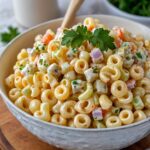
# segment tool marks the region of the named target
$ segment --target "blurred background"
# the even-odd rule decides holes
[[[68,7],[70,0],[0,0],[0,48],[5,45],[17,35],[23,31],[33,26],[46,21],[57,18],[62,17],[63,17]],[[127,18],[144,24],[150,26],[150,1],[148,0],[85,0],[85,1],[76,15],[104,14],[115,15]]]
[[[70,0],[0,0],[0,33],[8,32],[7,31],[9,26],[11,26],[17,28],[19,32],[21,32],[35,25],[45,21],[57,18],[64,16],[64,15],[69,4]],[[96,0],[92,1],[90,0],[85,0],[84,4],[83,4],[78,13],[78,15],[92,14],[97,13],[97,14],[102,13],[107,13],[104,7],[103,8],[104,4],[103,0]],[[0,47],[4,46],[7,42],[1,40],[0,45]]]
[[[14,15],[13,6],[14,6],[13,4],[17,2],[17,4],[20,0],[16,1],[18,0],[0,0],[0,23],[1,25],[5,25],[9,24],[18,25]],[[83,4],[78,13],[78,15],[83,15],[99,13],[107,13],[107,12],[104,7],[104,1],[106,0],[92,0],[94,1],[89,0],[85,0],[84,4]],[[49,1],[57,1],[57,8],[56,6],[52,6],[56,8],[57,10],[57,17],[63,17],[69,4],[70,0],[48,0]],[[27,1],[26,4],[29,0],[21,0],[22,1]],[[28,10],[29,11],[30,8],[29,7],[27,11],[26,9],[26,14]],[[43,3],[43,0],[38,0],[37,1],[42,1]],[[47,6],[49,7],[50,10],[51,8],[51,6]],[[20,7],[20,14],[21,12],[22,11]],[[36,0],[33,0],[35,3],[36,1]],[[19,5],[21,6],[21,2]],[[46,0],[44,0],[44,1],[48,1]],[[42,7],[44,6],[39,6]],[[32,0],[30,0],[31,2]],[[42,9],[44,9],[43,7]]]

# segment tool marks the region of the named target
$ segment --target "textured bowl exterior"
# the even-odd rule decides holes
[[[150,122],[142,123],[142,124],[123,129],[114,130],[110,131],[111,130],[93,131],[74,130],[63,128],[65,129],[57,127],[46,124],[44,124],[44,125],[21,114],[17,111],[9,104],[8,105],[9,109],[17,119],[21,122],[23,126],[29,130],[32,133],[44,141],[57,147],[63,148],[66,150],[114,150],[123,148],[136,142],[146,136],[150,131]]]
[[[110,129],[79,129],[60,126],[49,123],[44,122],[37,119],[27,114],[15,106],[9,99],[7,95],[7,90],[5,86],[4,81],[5,77],[10,73],[12,69],[11,69],[16,59],[16,55],[22,47],[27,47],[33,43],[34,36],[38,34],[38,33],[42,33],[48,28],[56,29],[61,24],[61,19],[50,22],[46,23],[34,28],[20,36],[8,45],[5,51],[2,55],[0,59],[0,69],[1,67],[0,76],[0,93],[4,101],[9,109],[12,113],[22,124],[26,128],[32,133],[38,137],[45,142],[67,150],[113,150],[120,149],[128,146],[136,142],[144,137],[150,133],[150,118],[137,123],[122,127]],[[142,25],[123,19],[116,17],[102,15],[97,15],[92,17],[100,18],[102,22],[109,25],[110,27],[116,25],[126,27],[130,31],[134,33],[144,33],[145,37],[150,38],[150,29]],[[84,20],[82,19],[86,17],[82,17],[78,18],[78,21]]]

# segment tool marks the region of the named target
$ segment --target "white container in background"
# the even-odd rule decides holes
[[[77,13],[77,15],[88,15],[90,16],[92,14],[107,14],[107,13],[104,6],[104,1],[106,0],[85,0],[81,7],[80,8]],[[61,16],[64,16],[67,9],[69,5],[70,1],[71,0],[58,0],[58,4],[61,14]]]
[[[13,0],[14,11],[16,19],[18,22],[20,24],[26,27],[31,27],[43,22],[59,17],[59,9],[57,4],[57,0]]]

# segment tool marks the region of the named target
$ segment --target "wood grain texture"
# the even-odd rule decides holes
[[[61,150],[57,148],[56,148],[41,141],[36,137],[27,131],[12,115],[8,110],[4,103],[0,97],[0,150],[33,150],[31,149],[38,150]],[[145,138],[137,143],[127,148],[123,149],[124,150],[148,150],[146,149],[150,148],[150,135]]]

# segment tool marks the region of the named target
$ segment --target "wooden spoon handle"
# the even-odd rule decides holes
[[[67,28],[71,22],[71,20],[75,17],[73,16],[77,13],[76,12],[80,7],[84,0],[71,0],[70,5],[69,3],[69,8],[68,8],[63,21],[61,27],[62,28]]]

